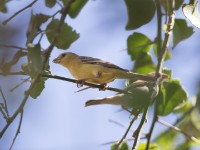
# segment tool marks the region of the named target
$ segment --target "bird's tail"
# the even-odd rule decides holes
[[[123,105],[124,103],[123,98],[121,98],[125,95],[121,94],[117,94],[119,95],[116,95],[104,98],[95,99],[89,100],[85,103],[85,107],[93,105],[106,104],[119,105]]]
[[[85,103],[85,107],[93,105],[106,104],[106,98],[102,98],[102,99],[89,100]]]
[[[119,77],[117,78],[131,79],[139,80],[148,81],[155,81],[156,79],[155,75],[148,75],[150,74],[146,75],[140,74],[139,73],[135,73],[128,71],[130,72],[125,72],[123,71],[117,75]]]

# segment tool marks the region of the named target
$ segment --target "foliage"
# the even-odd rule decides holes
[[[147,147],[151,150],[158,150],[162,148],[167,149],[174,149],[178,146],[189,150],[194,144],[195,138],[200,138],[199,129],[200,131],[199,109],[200,101],[200,90],[195,98],[196,100],[196,105],[192,105],[188,99],[186,90],[182,86],[180,81],[172,78],[172,69],[164,70],[162,64],[166,61],[177,56],[172,56],[170,46],[175,49],[178,44],[192,36],[194,32],[193,27],[188,26],[186,20],[174,17],[174,12],[176,11],[182,6],[183,12],[187,18],[191,21],[193,25],[199,28],[199,22],[198,1],[194,4],[191,0],[189,4],[183,4],[183,0],[124,0],[127,11],[128,21],[125,29],[133,32],[127,37],[127,51],[134,63],[133,71],[139,73],[146,74],[154,71],[159,77],[159,73],[166,71],[169,76],[168,80],[164,81],[159,87],[158,94],[155,99],[150,99],[144,107],[143,115],[140,124],[136,130],[138,135],[134,137],[137,146],[137,140],[139,140],[142,127],[146,120],[144,119],[146,116],[151,103],[155,104],[154,117],[152,125],[150,130],[156,130],[155,125],[157,121],[156,117],[161,116],[167,116],[174,114],[177,116],[185,116],[182,120],[176,124],[180,128],[180,132],[169,131],[161,133],[154,141],[154,143],[143,143],[138,146],[136,150],[143,150]],[[26,42],[26,48],[20,48],[20,46],[10,62],[6,62],[3,60],[0,61],[0,65],[1,75],[7,76],[12,72],[12,68],[17,64],[21,65],[20,74],[29,76],[31,80],[29,89],[25,92],[23,101],[12,117],[8,115],[5,104],[0,107],[2,114],[6,120],[8,126],[13,122],[18,114],[22,113],[27,100],[29,96],[35,99],[41,94],[45,87],[45,83],[48,79],[42,75],[50,75],[49,58],[54,47],[64,50],[68,49],[74,43],[80,38],[80,36],[73,27],[67,24],[65,19],[68,14],[70,18],[75,19],[88,2],[87,0],[63,0],[59,2],[55,0],[45,0],[45,6],[51,9],[58,5],[62,7],[51,15],[43,13],[39,14],[34,14],[34,8],[31,14],[29,26],[27,27]],[[153,19],[159,20],[161,25],[157,24],[158,32],[153,38],[148,37],[145,33],[141,33],[135,30],[143,26],[148,26]],[[118,148],[117,142],[111,146],[111,150],[117,149],[122,150],[128,150],[130,146],[124,139]],[[0,2],[0,12],[5,13],[7,12],[7,3],[10,2],[5,0]],[[42,41],[45,36],[49,42],[49,48],[43,48]],[[181,142],[177,142],[180,135],[181,132],[186,137]],[[27,58],[27,62],[22,64],[20,60],[26,58]],[[33,5],[38,1],[33,1],[26,9],[27,9]],[[147,137],[147,141],[151,141],[151,133]],[[6,130],[2,130],[0,133],[1,138]],[[8,19],[3,23],[6,24],[11,19]],[[160,20],[165,18],[165,24]],[[165,27],[164,31],[161,27]],[[170,37],[172,31],[173,36]],[[188,141],[188,136],[191,137]]]

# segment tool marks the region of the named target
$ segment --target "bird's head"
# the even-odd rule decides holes
[[[71,52],[66,52],[61,54],[59,56],[53,60],[53,62],[57,64],[66,65],[67,63],[72,61],[73,59],[78,57],[79,56]]]

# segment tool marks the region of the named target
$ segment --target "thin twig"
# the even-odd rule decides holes
[[[200,144],[200,140],[199,140],[193,136],[191,136],[187,133],[179,128],[168,123],[164,121],[159,118],[158,117],[158,122],[161,123],[161,124],[166,126],[176,131],[181,133],[189,139],[195,142]]]
[[[162,18],[161,5],[159,0],[155,0],[155,2],[157,10],[157,36],[156,40],[157,44],[157,53],[159,57],[164,57],[165,57],[165,55],[161,55],[162,53],[162,33],[161,35],[162,27]],[[152,122],[149,133],[147,135],[147,139],[146,150],[148,150],[150,146],[151,138],[155,125],[155,124],[157,120],[157,102],[155,101],[154,113]],[[157,76],[162,72],[159,72],[163,69],[157,68],[156,76]],[[158,57],[158,62],[159,60],[159,59]],[[154,85],[157,86],[159,85]],[[160,60],[162,60],[161,58]]]
[[[53,75],[42,75],[42,77],[52,78],[53,79],[57,79],[70,82],[75,83],[77,84],[77,80],[72,79],[59,76]],[[132,94],[130,92],[123,90],[115,88],[109,87],[107,87],[106,90],[117,92],[128,94]],[[102,87],[102,85],[100,85],[89,83],[84,82],[83,85],[89,86],[93,88],[96,88],[101,89]]]
[[[139,125],[135,132],[134,131],[133,137],[135,138],[134,141],[133,145],[132,150],[136,150],[137,144],[138,143],[140,139],[141,131],[145,122],[147,121],[147,117],[150,105],[150,102],[149,102],[144,109],[144,111]]]
[[[17,130],[14,138],[13,137],[13,141],[9,149],[10,150],[11,150],[16,140],[18,135],[19,135],[22,123],[23,117],[23,109],[20,113],[20,115],[21,113],[20,118]]]
[[[166,30],[163,44],[162,49],[162,50],[158,59],[158,62],[156,71],[157,75],[156,73],[157,77],[162,71],[163,66],[166,53],[167,53],[167,49],[169,45],[170,37],[172,31],[174,26],[175,18],[175,0],[171,0],[167,1],[169,2],[169,17],[167,26],[167,30]]]
[[[28,5],[15,13],[9,18],[2,22],[4,23],[1,24],[5,25],[11,20],[15,17],[20,13],[29,8],[33,6],[33,4],[37,2],[37,0],[35,0]]]
[[[11,89],[10,88],[10,92],[12,92],[23,84],[28,81],[31,77],[27,77],[29,78],[25,79],[21,82],[15,86]]]
[[[8,118],[5,112],[4,111],[3,107],[4,106],[0,105],[0,112],[1,112],[3,116],[7,123]]]
[[[7,120],[10,116],[9,115],[8,108],[7,104],[6,99],[0,86],[0,92],[2,96],[4,102],[6,115],[7,115]]]
[[[54,75],[48,75],[42,74],[41,77],[47,78],[58,79],[56,80],[61,80],[69,82],[76,83],[77,85],[78,81],[77,80],[63,77]],[[121,93],[130,94],[131,94],[131,92],[115,88],[111,87],[108,87],[104,90],[107,90]],[[101,89],[102,87],[102,85],[100,85],[89,83],[84,82],[83,85],[89,86],[93,88],[96,88]],[[7,73],[7,75],[28,75],[23,72],[9,72],[11,73]],[[3,73],[0,73],[0,75],[3,75]]]
[[[136,119],[138,118],[138,115],[135,115],[137,116],[133,116],[135,117],[131,120],[129,125],[126,131],[119,142],[118,143],[116,147],[116,150],[119,150],[119,147],[120,145],[126,137],[131,128],[131,127]]]
[[[27,48],[14,45],[8,45],[0,44],[0,47],[13,48],[24,50],[27,50]]]

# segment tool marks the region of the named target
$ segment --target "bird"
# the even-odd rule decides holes
[[[67,68],[70,72],[74,78],[78,80],[78,82],[85,82],[95,84],[105,85],[110,82],[118,78],[121,79],[133,79],[138,80],[153,81],[155,80],[155,76],[149,76],[137,73],[134,73],[111,63],[97,58],[95,58],[84,56],[80,56],[74,53],[70,52],[61,53],[58,57],[53,60],[54,63],[59,64]]]
[[[94,105],[108,104],[115,105],[120,105],[123,107],[128,108],[132,108],[139,109],[144,108],[145,105],[149,103],[148,102],[154,99],[158,94],[159,90],[159,86],[164,80],[168,78],[168,75],[163,73],[163,75],[162,73],[159,81],[158,79],[158,82],[151,81],[151,82],[139,80],[135,82],[134,82],[124,89],[124,91],[128,91],[130,93],[117,93],[116,95],[104,98],[91,99],[91,100],[86,101],[85,106],[86,107]]]

